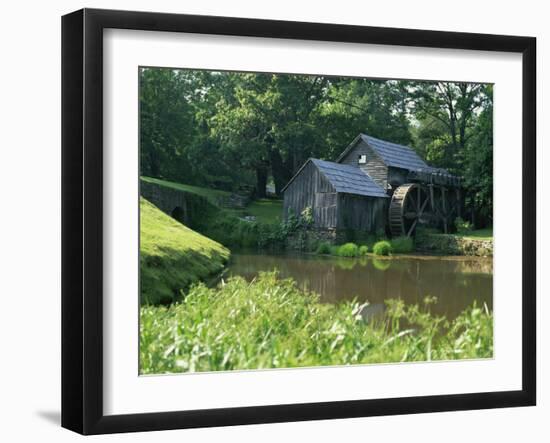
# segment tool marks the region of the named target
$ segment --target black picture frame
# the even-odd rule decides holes
[[[158,13],[83,9],[64,16],[62,20],[62,426],[83,434],[94,434],[325,419],[524,406],[535,405],[536,401],[536,87],[536,38],[525,37],[401,29]],[[103,184],[103,111],[103,30],[108,28],[324,41],[507,52],[522,54],[523,75],[522,120],[523,251],[522,278],[522,389],[515,391],[310,403],[106,416],[103,412],[102,272],[103,260]]]

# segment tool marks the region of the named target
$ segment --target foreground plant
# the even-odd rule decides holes
[[[194,286],[182,302],[169,306],[145,306],[141,307],[140,336],[140,365],[142,374],[333,365],[493,357],[492,315],[488,310],[473,306],[451,323],[440,317],[435,317],[428,311],[435,299],[427,298],[422,306],[405,306],[402,301],[391,301],[384,317],[367,320],[368,305],[350,301],[336,305],[320,303],[317,294],[301,291],[293,280],[280,280],[275,273],[265,273],[250,283],[239,277],[231,279],[217,288],[208,288],[203,285]]]

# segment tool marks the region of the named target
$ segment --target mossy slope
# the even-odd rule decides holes
[[[220,244],[188,228],[165,214],[147,200],[140,198],[140,278],[141,292],[140,296],[142,304],[151,304],[168,303],[179,298],[181,290],[185,290],[193,283],[207,278],[221,271],[230,256],[230,251]]]

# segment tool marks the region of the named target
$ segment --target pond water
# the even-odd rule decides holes
[[[250,280],[260,272],[278,270],[282,278],[292,277],[301,288],[311,290],[320,294],[322,302],[332,303],[355,298],[360,302],[369,301],[368,315],[379,315],[385,310],[385,300],[399,298],[409,304],[421,304],[425,296],[437,296],[438,302],[430,308],[432,313],[446,316],[450,321],[476,300],[481,307],[485,302],[492,311],[493,292],[492,259],[468,258],[403,257],[387,259],[366,257],[356,259],[302,254],[284,254],[272,255],[249,253],[234,253],[224,277],[238,275]]]

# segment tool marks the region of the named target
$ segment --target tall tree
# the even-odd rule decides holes
[[[472,129],[475,124],[477,114],[483,106],[487,99],[483,85],[471,83],[437,82],[417,82],[411,86],[410,91],[412,99],[414,117],[423,122],[428,129],[437,129],[438,126],[444,129],[443,136],[436,142],[443,152],[439,157],[440,165],[455,170],[462,161],[462,155],[467,142],[473,133]]]
[[[157,177],[173,177],[177,169],[190,169],[183,154],[184,146],[192,140],[194,118],[192,108],[189,103],[189,91],[195,89],[189,85],[191,79],[188,71],[184,71],[169,69],[153,69],[145,68],[141,70],[140,83],[140,157],[142,174]]]
[[[464,177],[467,194],[467,206],[473,220],[480,226],[490,223],[492,211],[492,86],[481,84],[442,82],[432,83],[423,82],[412,84],[410,89],[412,100],[412,115],[416,122],[416,144],[421,147],[426,158],[431,164],[448,169],[452,173]]]
[[[470,192],[470,204],[472,212],[477,218],[473,218],[477,225],[481,227],[491,225],[493,221],[493,110],[492,85],[485,85],[487,99],[481,112],[478,117],[472,132],[469,142],[466,147],[463,173],[465,181],[465,185]]]
[[[356,137],[358,133],[365,132],[372,136],[408,145],[412,140],[409,128],[407,96],[402,82],[364,79],[336,78],[330,80],[330,86],[327,97],[320,111],[318,129],[325,134],[329,158],[336,158],[351,140]]]
[[[315,128],[311,123],[311,116],[323,96],[325,80],[317,77],[285,75],[257,74],[241,75],[236,85],[232,102],[226,99],[218,102],[218,111],[211,121],[212,130],[233,159],[239,158],[242,167],[254,169],[256,176],[256,191],[258,196],[265,196],[265,187],[269,174],[273,176],[276,192],[279,193],[293,173],[315,150]]]

